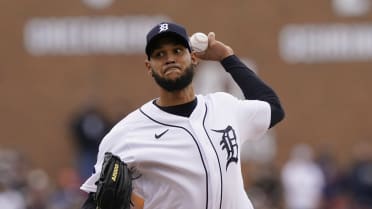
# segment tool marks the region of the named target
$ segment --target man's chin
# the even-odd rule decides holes
[[[172,68],[168,68],[165,70],[165,74],[169,72],[178,71],[178,72],[182,72],[183,71],[179,68],[175,67],[170,67]]]
[[[182,73],[177,71],[170,71],[172,72],[167,72],[164,76],[164,77],[166,80],[175,82],[176,80],[181,78],[182,77]]]
[[[180,70],[169,70],[171,71],[165,73],[162,78],[160,75],[158,75],[154,70],[153,72],[153,76],[158,85],[167,91],[172,92],[178,91],[183,89],[187,87],[192,82],[193,76],[193,68],[191,67],[184,72]]]

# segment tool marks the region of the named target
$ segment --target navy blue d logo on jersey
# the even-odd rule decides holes
[[[235,131],[230,125],[225,128],[226,129],[220,130],[212,130],[216,132],[222,133],[222,138],[220,142],[221,147],[222,145],[222,150],[226,150],[227,154],[227,157],[226,170],[231,162],[233,162],[237,163],[238,161],[238,147],[237,140],[235,132]]]

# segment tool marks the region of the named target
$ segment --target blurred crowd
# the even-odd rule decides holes
[[[61,169],[60,174],[56,180],[52,180],[46,171],[44,170],[32,167],[26,156],[15,150],[2,148],[0,151],[0,208],[5,209],[75,209],[80,208],[81,203],[86,196],[79,190],[80,178],[73,168]]]
[[[299,144],[294,146],[289,158],[280,169],[270,164],[256,164],[249,162],[257,168],[249,174],[250,178],[247,187],[247,191],[256,209],[372,209],[372,153],[368,144],[362,143],[355,146],[352,163],[348,166],[343,168],[339,167],[334,157],[327,152],[322,152],[316,155],[308,144]],[[26,156],[14,150],[2,148],[0,152],[0,202],[1,208],[8,209],[79,209],[87,195],[78,189],[83,179],[78,169],[70,168],[62,169],[59,176],[54,180],[49,177],[46,171],[32,167]]]
[[[362,142],[355,145],[352,151],[351,162],[346,165],[341,166],[333,154],[331,149],[318,150],[316,154],[312,147],[307,144],[298,144],[293,147],[289,158],[280,168],[276,168],[272,164],[260,165],[255,165],[256,169],[252,173],[247,191],[254,204],[256,209],[372,209],[372,151],[369,142]]]
[[[95,162],[99,144],[103,137],[113,125],[101,109],[94,103],[89,103],[72,115],[71,119],[66,126],[69,132],[76,151],[75,162],[68,168],[61,168],[58,172],[58,176],[53,178],[44,170],[32,167],[32,162],[28,162],[28,156],[24,156],[21,152],[11,149],[0,148],[0,209],[80,209],[81,205],[88,195],[79,189],[79,188],[84,179],[88,178],[92,173]]]
[[[294,145],[289,157],[280,167],[276,167],[273,162],[265,163],[252,161],[248,162],[250,169],[243,169],[246,183],[246,190],[256,209],[372,209],[372,150],[368,141],[355,144],[350,157],[351,161],[347,166],[340,166],[332,152],[331,148],[320,150],[315,150],[307,144],[300,144]],[[28,157],[14,149],[0,148],[0,208],[5,209],[79,209],[88,195],[79,189],[80,185],[91,173],[96,160],[96,155],[100,141],[114,123],[109,121],[103,112],[93,105],[86,108],[74,115],[69,125],[69,129],[76,147],[76,164],[68,168],[62,168],[56,179],[52,179],[45,170],[33,167]]]

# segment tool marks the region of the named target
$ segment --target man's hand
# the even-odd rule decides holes
[[[194,52],[196,57],[203,60],[220,61],[221,61],[227,57],[233,55],[234,53],[231,47],[226,45],[223,43],[215,39],[215,33],[213,32],[209,32],[208,37],[208,47],[206,51],[202,52]]]

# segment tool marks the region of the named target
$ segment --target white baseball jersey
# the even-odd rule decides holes
[[[197,105],[189,118],[167,113],[160,109],[150,101],[129,115],[116,125],[102,141],[99,150],[97,163],[95,167],[96,172],[80,188],[87,192],[96,192],[95,182],[99,179],[104,153],[109,151],[118,156],[131,167],[134,167],[141,176],[133,182],[134,192],[145,200],[144,209],[252,209],[252,205],[245,192],[241,173],[240,156],[240,146],[244,141],[261,137],[269,128],[271,114],[269,103],[255,100],[240,100],[226,93],[219,92],[203,96],[197,94]]]

